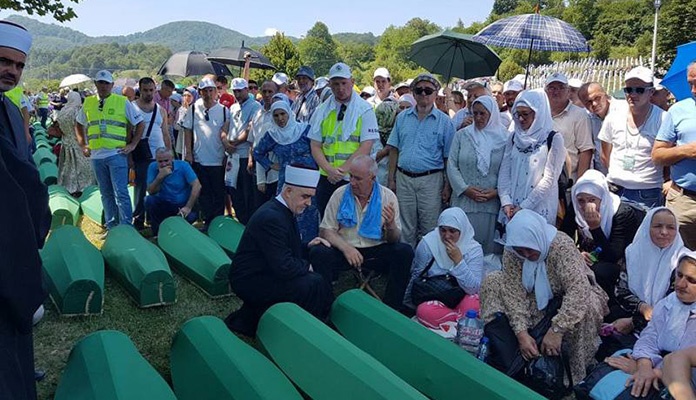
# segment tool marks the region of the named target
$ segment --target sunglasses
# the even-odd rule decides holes
[[[417,95],[424,95],[429,96],[436,92],[436,90],[431,88],[425,87],[427,88],[417,87],[414,89],[414,93]]]
[[[208,121],[210,120],[209,113],[209,109],[205,109],[204,114],[205,120]]]
[[[652,89],[653,87],[651,86],[649,87],[625,87],[623,88],[623,92],[628,95],[635,93],[641,95],[645,93],[648,89]]]

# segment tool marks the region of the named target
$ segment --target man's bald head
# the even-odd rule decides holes
[[[609,111],[610,98],[601,84],[597,82],[588,82],[581,86],[578,92],[578,97],[582,103],[589,112],[593,113],[603,120]]]

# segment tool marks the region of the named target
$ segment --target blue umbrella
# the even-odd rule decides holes
[[[492,46],[496,46],[508,48],[529,49],[529,55],[527,65],[527,75],[532,50],[574,52],[585,52],[591,50],[583,35],[572,26],[565,22],[555,18],[534,13],[514,16],[496,21],[481,30],[471,39]]]
[[[688,66],[692,61],[696,61],[696,41],[677,46],[677,54],[669,70],[660,84],[668,88],[678,101],[691,97],[692,95],[690,87],[687,81],[686,71]]]

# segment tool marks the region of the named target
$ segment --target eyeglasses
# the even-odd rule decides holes
[[[103,111],[104,103],[104,99],[99,99],[98,108],[98,109],[100,112]]]
[[[625,87],[623,88],[623,92],[628,95],[635,93],[641,95],[645,93],[648,89],[652,89],[654,87],[650,86],[648,87]]]
[[[436,92],[436,90],[431,88],[425,87],[427,88],[417,87],[415,88],[414,89],[414,93],[417,95],[422,95],[429,96]]]
[[[513,115],[515,118],[519,119],[521,118],[526,120],[534,115],[534,112],[532,111],[528,111],[530,112],[514,112]]]
[[[209,109],[205,109],[204,114],[205,120],[208,121],[210,120],[209,113]]]

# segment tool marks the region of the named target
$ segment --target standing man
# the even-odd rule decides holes
[[[553,129],[563,135],[567,154],[570,159],[570,178],[577,181],[591,165],[593,152],[595,147],[592,139],[591,126],[589,118],[584,110],[570,102],[570,93],[567,76],[557,71],[548,77],[545,84],[545,91],[548,97],[553,120]]]
[[[199,199],[201,211],[204,215],[206,230],[213,218],[224,214],[225,198],[225,184],[224,180],[225,172],[224,162],[226,149],[232,150],[228,140],[228,132],[230,121],[229,110],[216,101],[216,85],[211,79],[204,79],[198,85],[200,97],[194,104],[189,107],[181,123],[185,133],[184,159],[191,163],[202,187]]]
[[[394,127],[387,143],[390,148],[389,183],[390,190],[396,189],[401,217],[403,241],[414,247],[419,238],[435,228],[442,204],[449,202],[451,190],[444,170],[455,130],[450,118],[434,106],[434,100],[440,87],[439,83],[431,74],[419,74],[412,82],[411,87],[416,99],[416,107],[412,107],[402,112],[397,116]]]
[[[696,175],[693,171],[696,171],[696,61],[692,61],[687,68],[687,81],[691,88],[692,97],[679,101],[669,109],[656,137],[652,153],[653,161],[659,166],[669,166],[671,180],[664,185],[667,191],[666,200],[666,206],[675,213],[679,222],[681,235],[687,247],[692,250],[696,249]]]
[[[373,74],[373,82],[376,92],[373,96],[368,99],[368,102],[372,104],[374,108],[387,99],[394,100],[391,85],[391,77],[389,72],[385,67],[380,67],[375,70]]]
[[[311,129],[308,136],[311,140],[311,149],[312,155],[320,169],[321,176],[317,189],[317,201],[319,210],[322,215],[331,196],[337,188],[347,183],[347,175],[350,164],[355,157],[362,154],[370,154],[374,141],[379,139],[378,123],[372,106],[353,91],[354,82],[349,66],[343,63],[337,63],[332,66],[329,72],[330,87],[333,94],[333,98],[322,103],[315,113],[311,121]]]
[[[49,103],[48,88],[44,86],[41,90],[36,97],[36,107],[38,111],[38,115],[41,120],[40,122],[42,127],[45,129],[46,127],[46,122],[48,117],[49,111]]]
[[[103,70],[96,73],[95,80],[97,94],[86,98],[81,109],[76,118],[76,126],[78,141],[86,157],[90,157],[100,191],[106,222],[107,231],[119,224],[132,225],[132,209],[131,200],[127,189],[128,183],[128,156],[135,148],[142,136],[144,128],[142,116],[124,95],[112,94],[113,76],[109,71]],[[135,129],[131,135],[131,128]]]
[[[608,171],[607,178],[610,190],[626,200],[632,201],[647,209],[663,205],[662,187],[663,183],[663,168],[655,165],[651,157],[654,140],[667,113],[649,102],[653,91],[653,75],[650,69],[642,66],[632,69],[626,74],[624,91],[628,104],[628,109],[613,112],[604,122],[598,136],[602,143],[603,159],[608,161]]]
[[[608,172],[607,164],[608,160],[602,159],[602,153],[601,142],[598,136],[602,126],[603,122],[612,111],[616,109],[619,104],[626,105],[626,103],[615,99],[608,95],[602,86],[596,82],[590,82],[582,85],[578,93],[578,97],[583,104],[588,113],[590,120],[593,140],[595,147],[593,158],[593,168],[601,172],[606,175]]]
[[[156,92],[156,86],[153,78],[145,77],[140,79],[138,84],[140,94],[139,98],[132,103],[141,116],[144,124],[145,130],[140,140],[141,146],[148,145],[150,158],[142,157],[146,154],[136,151],[132,154],[135,176],[133,224],[136,229],[140,230],[144,229],[145,215],[144,199],[146,194],[148,169],[155,157],[156,150],[161,147],[172,149],[166,110],[154,101],[154,96]]]
[[[507,110],[511,110],[517,97],[522,90],[523,92],[523,84],[518,81],[513,79],[506,82],[503,87],[503,92],[502,92]]]
[[[0,186],[4,189],[0,198],[0,208],[7,211],[0,226],[0,316],[0,397],[11,400],[20,399],[36,400],[32,330],[32,317],[47,296],[42,285],[42,270],[38,249],[42,246],[50,225],[50,212],[48,208],[48,194],[29,155],[23,120],[20,110],[4,95],[19,83],[31,45],[32,38],[25,28],[8,21],[0,21]]]
[[[296,78],[298,87],[301,93],[292,104],[292,111],[295,113],[297,122],[309,122],[312,116],[320,103],[318,94],[315,92],[314,87],[315,74],[312,68],[308,66],[301,66],[297,73]]]
[[[319,177],[318,171],[288,165],[285,171],[285,182],[280,194],[265,204],[252,216],[243,233],[229,276],[231,286],[237,296],[244,302],[241,308],[228,316],[225,321],[230,330],[250,336],[255,336],[257,325],[262,314],[271,306],[280,302],[293,302],[319,319],[324,321],[328,315],[333,299],[331,285],[302,257],[303,251],[296,220],[296,216],[302,213],[311,203]],[[330,245],[324,239],[316,238],[309,243],[309,247],[319,244]]]
[[[255,171],[256,177],[255,204],[255,208],[259,208],[264,203],[270,200],[275,196],[277,189],[277,184],[279,175],[277,171],[271,168],[267,172],[264,167],[258,163],[254,164],[253,154],[253,150],[260,142],[263,137],[273,125],[273,117],[270,111],[273,96],[277,93],[278,87],[273,81],[269,80],[263,83],[261,87],[262,102],[263,106],[259,110],[252,120],[250,134],[248,140],[252,145],[249,152],[249,160],[247,168],[250,173]],[[275,155],[270,155],[271,160],[276,161],[277,159]]]
[[[231,83],[232,90],[237,101],[230,109],[231,123],[230,123],[228,156],[237,155],[239,159],[239,168],[235,187],[231,193],[233,207],[238,220],[245,226],[255,209],[255,199],[254,194],[255,190],[254,177],[246,168],[249,162],[249,154],[251,145],[248,141],[251,120],[261,109],[260,103],[249,97],[247,80],[240,78],[234,78]]]

